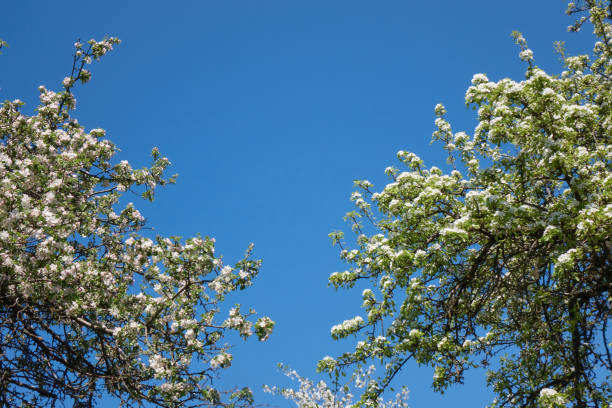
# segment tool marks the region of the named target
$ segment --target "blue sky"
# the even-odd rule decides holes
[[[536,63],[552,74],[561,71],[552,41],[566,40],[569,52],[587,52],[590,44],[588,33],[568,34],[565,28],[573,21],[564,14],[566,3],[558,0],[525,1],[416,1],[312,0],[307,2],[272,0],[86,2],[21,0],[3,3],[0,19],[0,37],[10,45],[0,58],[0,100],[22,98],[32,110],[37,104],[38,84],[55,90],[71,68],[72,43],[113,34],[124,42],[93,68],[92,82],[76,90],[78,119],[87,129],[102,127],[122,151],[117,158],[129,160],[134,166],[147,164],[151,148],[155,146],[174,163],[169,173],[179,173],[178,183],[158,192],[156,203],[135,202],[158,234],[188,237],[199,233],[216,237],[218,250],[229,263],[238,259],[251,241],[255,244],[254,256],[263,259],[263,268],[253,287],[230,300],[249,306],[277,321],[276,332],[267,343],[236,342],[234,365],[219,383],[252,386],[259,401],[287,407],[290,403],[261,394],[261,384],[288,384],[275,365],[281,361],[312,378],[317,360],[353,347],[354,339],[337,343],[330,338],[330,326],[360,313],[360,291],[338,292],[327,286],[328,275],[345,268],[327,236],[332,230],[347,229],[341,218],[352,208],[349,200],[353,180],[368,178],[379,190],[387,182],[384,167],[398,164],[395,155],[398,150],[414,151],[430,165],[444,166],[445,157],[438,144],[430,145],[435,103],[444,102],[454,131],[472,131],[476,115],[464,105],[464,93],[474,73],[486,73],[490,79],[522,79],[525,71],[509,33],[513,30],[522,31],[535,54]],[[455,387],[441,397],[431,390],[432,369],[410,365],[395,382],[411,389],[411,407],[483,406],[493,398],[485,388],[483,373],[468,374],[465,386]]]

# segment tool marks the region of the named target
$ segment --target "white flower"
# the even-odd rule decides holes
[[[575,255],[578,251],[575,249],[571,249],[566,252],[560,255],[557,259],[558,263],[557,266],[568,265],[572,263],[573,261],[574,253]]]
[[[62,184],[62,180],[60,179],[54,179],[49,185],[49,187],[53,188],[57,188],[58,187]]]
[[[543,388],[539,394],[540,399],[542,399],[544,403],[544,406],[552,406],[556,406],[563,405],[567,402],[565,398],[555,390],[550,388]]]
[[[520,59],[524,61],[528,61],[533,60],[533,51],[529,49],[528,49],[521,51],[519,54]]]
[[[162,356],[156,354],[150,357],[149,358],[149,366],[153,369],[155,373],[155,377],[159,378],[163,376],[165,372],[164,365],[164,360]]]
[[[335,359],[330,356],[326,356],[321,360],[324,361],[332,363],[335,363]]]
[[[216,356],[211,359],[209,364],[213,368],[219,368],[217,367],[225,368],[230,366],[232,358],[231,354],[225,353]]]
[[[349,320],[345,320],[343,323],[336,325],[331,328],[331,333],[333,337],[341,336],[347,333],[349,333],[359,328],[365,322],[361,316],[357,316],[354,318]]]
[[[489,82],[489,81],[486,75],[481,73],[477,73],[479,74],[475,74],[472,79],[471,82],[473,85],[476,85],[480,83],[485,83]]]
[[[107,132],[103,129],[99,128],[95,128],[90,131],[90,135],[94,137],[103,137],[106,133]],[[127,165],[127,161],[126,162],[125,160],[121,162],[123,165],[124,161]]]
[[[191,340],[195,339],[196,335],[194,330],[192,329],[188,329],[185,333],[184,335],[185,339],[190,340]]]
[[[434,110],[436,114],[437,115],[443,115],[446,113],[446,109],[445,108],[442,104],[438,103],[438,105],[437,103]]]
[[[59,219],[56,216],[56,215],[50,212],[49,209],[44,209],[42,213],[43,216],[49,225],[53,226],[59,223]]]

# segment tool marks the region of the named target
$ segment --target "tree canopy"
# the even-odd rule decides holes
[[[118,397],[124,406],[138,406],[146,402],[160,406],[251,405],[252,397],[250,389],[216,390],[212,381],[233,361],[224,338],[231,331],[246,339],[255,333],[260,340],[267,340],[275,323],[266,317],[253,321],[254,310],[222,305],[226,294],[248,288],[260,268],[260,261],[250,259],[251,248],[235,266],[225,265],[215,251],[215,239],[201,236],[185,239],[144,234],[145,219],[132,203],[126,203],[125,193],[135,193],[152,202],[156,187],[174,182],[174,177],[167,178],[164,173],[170,162],[153,148],[153,164],[149,168],[133,169],[128,162],[114,159],[118,149],[106,138],[104,129],[85,130],[71,114],[75,107],[74,86],[91,78],[87,65],[107,54],[120,40],[113,38],[76,44],[72,70],[57,93],[40,86],[40,105],[33,116],[25,114],[21,100],[5,101],[0,110],[0,404],[4,406],[51,406],[71,400],[77,406],[93,406],[103,393]]]
[[[354,393],[363,393],[360,405],[406,408],[407,389],[386,403],[382,396],[410,360],[433,368],[433,388],[441,392],[464,379],[466,369],[487,369],[487,382],[497,395],[491,407],[612,407],[610,310],[612,287],[612,32],[610,0],[582,0],[568,5],[568,14],[579,16],[570,32],[593,26],[596,42],[591,54],[571,56],[560,43],[556,46],[565,68],[556,76],[537,67],[533,53],[520,33],[513,34],[526,69],[524,80],[491,80],[484,74],[475,74],[466,95],[466,104],[477,111],[478,124],[471,134],[451,129],[443,104],[437,105],[434,138],[449,156],[447,166],[429,167],[414,152],[398,151],[399,166],[385,169],[391,181],[378,192],[368,180],[357,181],[352,198],[357,209],[346,214],[356,239],[347,243],[342,232],[330,234],[350,268],[330,276],[329,283],[339,289],[364,285],[362,313],[331,328],[332,338],[357,337],[357,346],[336,358],[325,357],[317,367],[332,374],[333,384],[315,383],[289,370],[285,372],[300,384],[298,390],[267,388],[302,406],[352,407]],[[145,218],[128,199],[134,195],[153,202],[157,188],[176,181],[165,174],[170,162],[154,148],[151,166],[138,169],[117,158],[118,150],[102,129],[85,129],[73,115],[76,105],[74,87],[91,79],[89,64],[107,54],[120,41],[113,37],[76,44],[72,69],[57,92],[40,86],[40,107],[28,115],[21,100],[5,101],[0,107],[0,406],[94,406],[102,395],[115,396],[122,406],[251,406],[254,400],[249,388],[219,389],[215,381],[232,362],[230,340],[252,336],[266,341],[275,324],[267,317],[256,318],[254,310],[225,302],[226,296],[251,286],[262,262],[251,258],[251,249],[231,267],[215,251],[215,238],[153,235]],[[341,373],[350,378],[341,385]]]
[[[612,283],[612,28],[607,15],[610,1],[590,1],[577,6],[570,2],[568,14],[587,12],[572,28],[576,32],[590,21],[597,39],[591,55],[568,56],[561,43],[556,46],[565,68],[559,75],[549,75],[535,64],[534,56],[520,32],[513,34],[527,68],[524,80],[491,80],[484,74],[475,74],[465,96],[466,104],[478,111],[478,124],[472,134],[452,131],[443,105],[437,105],[434,140],[441,143],[448,154],[448,171],[426,166],[415,153],[399,151],[400,168],[387,167],[391,182],[376,193],[369,180],[356,181],[357,191],[351,196],[357,209],[346,216],[357,236],[354,248],[349,247],[342,232],[331,233],[350,269],[330,275],[329,283],[337,288],[352,288],[363,280],[370,284],[362,293],[364,314],[332,327],[333,338],[358,337],[356,347],[335,359],[327,358],[319,362],[319,369],[337,373],[378,361],[385,373],[369,382],[361,402],[373,404],[409,360],[434,368],[432,387],[438,392],[463,381],[465,370],[476,367],[487,368],[487,382],[497,395],[492,407],[556,405],[582,407],[607,407],[612,401],[609,321]]]

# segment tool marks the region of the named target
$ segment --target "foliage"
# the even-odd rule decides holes
[[[63,91],[55,92],[39,87],[41,104],[33,116],[24,115],[21,100],[5,101],[0,110],[0,401],[3,406],[45,406],[72,400],[76,406],[92,406],[104,392],[115,396],[126,406],[139,406],[146,402],[161,406],[251,405],[252,396],[249,389],[222,391],[213,388],[212,380],[233,362],[228,345],[222,342],[227,333],[234,331],[245,339],[255,333],[264,341],[270,334],[275,323],[265,316],[252,323],[253,310],[242,311],[239,304],[230,309],[227,319],[219,315],[224,297],[229,293],[247,288],[258,272],[260,261],[249,259],[250,249],[235,267],[225,265],[215,253],[214,238],[145,237],[139,234],[146,221],[132,203],[121,205],[124,192],[139,192],[147,200],[153,200],[156,186],[175,181],[163,175],[170,162],[154,148],[150,168],[133,169],[127,161],[112,162],[117,149],[105,136],[103,129],[85,130],[69,113],[76,107],[72,89],[78,81],[86,83],[92,76],[85,66],[104,55],[120,41],[114,37],[101,41],[77,42],[71,75],[63,80]]]
[[[296,371],[280,365],[287,377],[299,383],[299,387],[297,390],[293,389],[281,388],[264,386],[264,391],[273,394],[282,396],[294,402],[298,408],[342,408],[354,406],[353,395],[350,389],[356,390],[367,389],[370,384],[369,380],[375,370],[374,366],[370,366],[367,371],[359,369],[354,372],[347,383],[342,386],[339,386],[330,388],[323,380],[315,384],[312,380],[300,376]],[[399,394],[397,393],[394,400],[386,401],[379,395],[373,406],[381,408],[407,408],[408,390],[404,386]]]
[[[520,58],[528,64],[525,80],[518,82],[508,79],[490,81],[485,74],[476,74],[466,94],[466,104],[477,110],[479,122],[472,135],[452,131],[443,105],[436,105],[436,128],[432,139],[442,142],[448,155],[449,173],[435,167],[427,168],[416,154],[400,151],[398,157],[406,171],[390,167],[385,172],[393,179],[382,191],[374,193],[370,181],[358,181],[352,199],[358,209],[346,215],[357,237],[356,249],[347,248],[341,231],[330,235],[341,247],[341,258],[352,266],[346,271],[330,275],[329,282],[337,288],[350,288],[363,279],[373,287],[363,291],[364,317],[358,316],[332,328],[333,338],[359,337],[356,347],[335,360],[321,360],[318,369],[335,372],[377,361],[385,366],[385,374],[362,396],[362,402],[375,400],[409,360],[434,368],[433,387],[437,392],[463,380],[465,370],[476,367],[488,368],[487,382],[498,396],[491,406],[548,406],[607,407],[612,401],[609,327],[612,280],[612,47],[612,27],[606,16],[610,2],[587,1],[588,18],[578,20],[576,28],[590,20],[597,38],[592,55],[567,56],[560,43],[557,47],[566,69],[558,76],[549,75],[535,65],[532,52],[519,32],[513,34],[520,49]],[[569,14],[581,11],[570,3]]]

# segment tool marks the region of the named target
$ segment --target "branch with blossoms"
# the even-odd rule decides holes
[[[435,166],[428,168],[415,153],[398,151],[399,166],[385,169],[391,180],[376,193],[367,179],[354,183],[359,190],[350,195],[356,208],[344,217],[356,234],[354,249],[343,243],[343,232],[330,233],[334,244],[340,244],[340,256],[348,265],[347,270],[330,274],[329,283],[336,288],[352,289],[358,281],[368,281],[370,287],[362,292],[362,314],[332,327],[332,338],[358,337],[357,345],[336,358],[319,362],[336,376],[375,361],[386,369],[376,380],[377,388],[363,396],[377,395],[387,389],[408,360],[433,368],[432,388],[440,393],[463,380],[467,369],[488,368],[487,382],[497,396],[491,407],[575,406],[581,408],[607,406],[612,402],[612,388],[608,374],[612,371],[609,336],[610,296],[612,285],[612,118],[612,29],[609,0],[588,0],[568,4],[568,14],[588,12],[574,27],[575,32],[588,20],[596,38],[591,54],[568,56],[560,43],[556,46],[565,68],[557,75],[549,75],[535,64],[534,54],[521,34],[513,32],[521,60],[528,64],[524,80],[491,80],[484,74],[475,74],[465,95],[465,102],[477,112],[478,123],[472,133],[453,132],[442,103],[437,105],[433,141],[441,141],[451,168],[446,172]]]
[[[152,201],[156,187],[175,181],[164,174],[170,163],[155,147],[152,152],[153,163],[149,168],[133,169],[128,162],[110,163],[118,149],[107,139],[104,129],[85,130],[69,113],[76,107],[72,89],[77,81],[86,82],[92,77],[85,65],[104,56],[119,40],[112,37],[100,41],[90,40],[87,47],[77,42],[71,75],[63,80],[61,93],[39,87],[41,104],[34,116],[23,115],[21,100],[7,101],[0,108],[0,406],[45,406],[72,400],[77,407],[93,407],[102,393],[113,395],[127,408],[148,403],[161,407],[250,406],[254,402],[249,388],[222,390],[215,388],[215,380],[232,363],[231,346],[223,341],[233,331],[245,339],[254,335],[262,341],[270,336],[275,323],[265,316],[253,321],[255,310],[242,311],[238,304],[225,317],[220,312],[226,294],[248,288],[258,273],[262,261],[251,259],[252,246],[234,266],[225,265],[215,251],[215,238],[143,237],[146,220],[133,204],[118,205],[123,192],[144,186],[143,198]]]
[[[316,383],[312,380],[301,376],[295,371],[280,363],[280,368],[289,379],[298,382],[299,389],[264,386],[264,392],[283,397],[294,402],[298,408],[347,408],[355,406],[360,406],[382,408],[409,408],[407,403],[409,392],[406,387],[402,387],[392,400],[386,400],[379,394],[374,395],[373,390],[378,388],[376,382],[372,378],[376,367],[370,366],[367,370],[361,369],[355,370],[347,382],[341,386],[337,383],[331,387],[323,380]],[[336,361],[327,356],[318,367],[326,371]],[[354,392],[369,394],[371,398],[360,401],[354,401]]]

